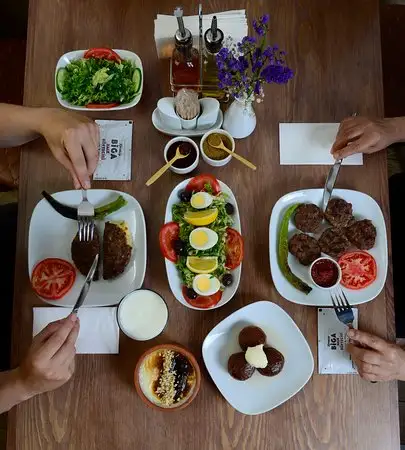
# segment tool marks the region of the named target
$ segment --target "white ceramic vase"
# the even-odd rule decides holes
[[[254,130],[256,126],[256,115],[253,106],[253,99],[235,99],[224,114],[223,129],[227,131],[235,138],[240,139],[249,136]]]

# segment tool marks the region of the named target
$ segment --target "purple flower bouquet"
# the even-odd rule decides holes
[[[269,16],[267,13],[258,20],[253,20],[253,27],[258,37],[245,36],[242,41],[228,47],[223,47],[216,57],[216,62],[218,70],[219,87],[237,99],[251,101],[255,99],[260,102],[264,96],[263,91],[263,83],[269,83],[286,84],[294,75],[293,71],[286,65],[285,58],[285,52],[280,50],[277,46],[266,45],[266,36],[269,30]]]

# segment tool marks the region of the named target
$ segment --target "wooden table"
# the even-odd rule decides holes
[[[201,359],[201,342],[212,327],[239,307],[260,299],[272,300],[282,306],[293,318],[308,340],[316,358],[317,352],[316,309],[293,304],[281,298],[275,289],[269,272],[268,249],[268,227],[271,210],[278,198],[289,191],[322,186],[329,167],[319,166],[279,166],[278,143],[278,122],[294,121],[323,122],[339,120],[355,111],[365,115],[383,115],[378,0],[323,0],[280,0],[247,2],[249,19],[271,12],[272,41],[287,49],[289,63],[296,71],[296,78],[286,87],[270,86],[266,91],[266,104],[257,107],[258,125],[254,135],[237,143],[238,150],[256,163],[259,168],[256,174],[236,162],[212,172],[232,187],[240,205],[246,248],[241,284],[235,299],[219,310],[201,313],[187,309],[176,301],[169,290],[157,237],[162,222],[168,193],[182,178],[170,173],[150,188],[144,187],[145,180],[163,163],[162,150],[168,139],[152,127],[151,115],[157,101],[167,89],[167,78],[162,84],[157,75],[159,68],[154,46],[153,23],[156,13],[171,13],[176,1],[87,0],[31,0],[30,8],[24,103],[28,105],[57,106],[54,90],[54,68],[58,57],[66,51],[104,45],[136,51],[144,63],[145,83],[142,101],[133,110],[97,114],[93,117],[134,120],[133,182],[94,183],[94,186],[127,191],[139,200],[145,212],[148,236],[148,262],[145,286],[163,294],[170,308],[170,323],[160,342],[176,341],[190,348],[200,360],[204,379],[200,394],[190,408],[178,413],[157,413],[145,407],[137,396],[132,383],[133,369],[140,353],[149,346],[122,338],[120,356],[78,356],[76,374],[72,382],[55,392],[43,395],[17,407],[10,413],[8,449],[29,450],[50,449],[99,450],[256,449],[399,450],[396,383],[371,384],[353,376],[314,376],[298,395],[270,413],[254,417],[241,415],[228,405],[209,378]],[[27,276],[27,245],[29,220],[43,188],[52,192],[72,188],[68,174],[51,158],[44,142],[38,141],[26,147],[22,155],[13,342],[14,363],[19,361],[31,341],[32,305],[36,301]],[[388,200],[386,160],[383,152],[365,160],[364,167],[344,167],[338,185],[368,193],[380,203],[388,222]],[[360,307],[360,327],[394,338],[391,275],[385,290],[376,300]],[[207,1],[206,12],[246,7],[244,1]],[[188,12],[197,12],[197,2],[190,2]],[[201,162],[200,171],[212,170]]]

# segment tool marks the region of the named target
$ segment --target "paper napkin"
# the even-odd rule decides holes
[[[86,308],[84,307],[79,310],[78,316],[80,320],[80,331],[76,345],[77,353],[86,354],[118,354],[119,350],[119,329],[116,318],[116,307],[104,307]],[[35,307],[33,310],[33,336],[35,336],[51,322],[64,318],[71,313],[71,308],[59,307]]]
[[[235,10],[203,15],[203,34],[211,25],[212,17],[216,14],[218,21],[218,27],[224,32],[225,40],[229,35],[237,42],[248,34],[248,27],[246,15],[246,11],[244,10]],[[172,15],[166,15],[158,14],[154,22],[154,34],[157,53],[159,58],[170,58],[174,48],[174,36],[178,28],[177,23],[177,19]],[[194,38],[194,46],[198,48],[199,42],[199,18],[197,14],[192,16],[184,16],[184,23],[186,28],[190,30]]]
[[[348,327],[339,321],[333,308],[318,308],[318,370],[319,374],[357,374],[356,368],[349,354],[346,350],[346,346],[348,342],[347,333]],[[358,325],[358,309],[353,307],[354,319],[353,327],[357,329]]]
[[[133,121],[97,120],[96,121],[100,128],[99,161],[95,172],[93,176],[94,180],[131,180],[132,154],[132,135]]]
[[[330,151],[333,144],[339,127],[339,123],[279,123],[280,152],[280,165],[332,165],[335,161]],[[343,165],[363,165],[363,154],[356,154],[344,159]]]

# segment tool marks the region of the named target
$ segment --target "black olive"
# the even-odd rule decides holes
[[[230,203],[226,203],[225,208],[226,211],[228,215],[233,215],[235,210],[234,206]]]
[[[176,254],[181,255],[183,254],[185,249],[185,245],[183,241],[179,239],[173,242],[173,249],[175,250]]]
[[[192,196],[192,192],[185,190],[183,190],[178,193],[178,195],[179,199],[183,202],[190,202]]]
[[[198,294],[194,291],[195,290],[191,288],[187,288],[187,296],[188,298],[193,300],[197,298],[198,296]]]
[[[222,278],[222,284],[227,287],[231,286],[233,282],[233,276],[230,274],[224,274]]]

